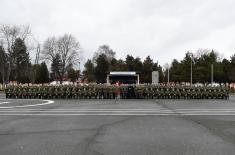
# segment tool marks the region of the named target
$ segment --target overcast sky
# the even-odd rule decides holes
[[[83,49],[83,55],[84,59],[92,57],[94,51],[102,44],[108,44],[116,53],[118,58],[123,58],[128,54],[145,58],[148,54],[162,65],[167,62],[171,62],[173,58],[182,59],[186,51],[195,51],[200,48],[204,48],[215,49],[220,52],[223,56],[228,58],[235,53],[235,0],[0,0],[0,24],[30,25],[32,32],[37,40],[43,43],[47,37],[63,35],[65,33],[73,34],[80,43]]]

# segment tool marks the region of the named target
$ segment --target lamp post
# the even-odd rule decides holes
[[[168,86],[169,84],[169,67],[167,68],[168,72]]]
[[[164,67],[167,71],[167,85],[169,85],[169,81],[170,83],[169,78],[169,64],[167,62],[164,66]]]
[[[211,87],[213,84],[213,64],[211,64]]]
[[[81,73],[80,66],[80,60],[79,63],[79,70]]]
[[[192,57],[191,60],[191,74],[190,85],[192,88]]]
[[[80,64],[80,60],[79,63],[79,72],[78,81],[81,82],[81,75]]]
[[[191,57],[191,63],[190,72],[191,70],[190,77],[190,87],[192,87],[192,82],[193,82],[192,78],[193,74],[192,72],[193,66],[193,53],[190,53]]]

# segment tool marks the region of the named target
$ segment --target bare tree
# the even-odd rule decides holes
[[[31,32],[30,27],[28,26],[19,26],[1,25],[0,28],[0,37],[3,43],[4,48],[5,48],[9,58],[9,61],[7,69],[7,79],[5,80],[9,81],[9,79],[13,64],[13,46],[15,42],[16,39],[18,38],[24,41],[30,36]]]
[[[115,59],[115,55],[116,53],[108,46],[110,45],[101,45],[103,46],[99,46],[99,47],[95,53],[94,54],[93,60],[94,64],[96,60],[99,56],[99,55],[103,54],[106,55],[108,63],[109,62],[110,63],[111,62],[114,57]]]
[[[68,68],[72,65],[77,66],[79,63],[81,51],[80,45],[76,38],[71,35],[66,34],[61,37],[57,38],[53,37],[47,39],[44,43],[42,54],[44,59],[45,59],[52,63],[53,61],[54,60],[59,58],[57,58],[59,54],[59,56],[61,63],[59,68],[61,69],[60,72],[61,73],[59,79],[60,77],[61,82]]]

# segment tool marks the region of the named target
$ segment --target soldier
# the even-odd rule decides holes
[[[58,91],[59,91],[57,86],[54,87],[53,97],[51,97],[57,99],[59,95]]]
[[[213,97],[212,88],[207,88],[207,95],[208,99],[213,99]]]
[[[23,89],[20,85],[20,87],[18,87],[17,92],[18,98],[22,99],[23,95]]]
[[[147,85],[145,85],[143,95],[145,99],[148,99],[150,94],[150,93],[149,89]]]
[[[84,84],[81,88],[81,97],[82,99],[86,99],[87,95],[87,93],[86,86]]]
[[[105,84],[103,88],[104,95],[104,99],[108,99],[109,94],[108,89],[108,88]]]
[[[192,88],[189,88],[189,97],[190,99],[194,99],[195,93],[195,92],[194,88],[190,87]]]
[[[89,88],[86,84],[84,87],[84,97],[86,100],[89,96]]]
[[[62,98],[65,99],[67,98],[67,86],[62,86]]]
[[[211,91],[211,99],[218,99],[217,93],[217,89],[216,88],[212,88]]]
[[[33,98],[33,92],[32,87],[28,87],[28,91],[27,89],[28,93],[27,91],[28,97],[29,98],[31,98],[29,99]]]
[[[157,100],[158,98],[159,100],[162,96],[161,91],[161,87],[156,87],[155,92]]]
[[[73,87],[71,87],[71,99],[76,99],[77,93],[77,87],[75,86]]]
[[[12,88],[9,87],[5,88],[6,99],[7,98],[11,98],[10,92],[11,94],[11,89]]]
[[[163,91],[165,91],[163,86],[160,86],[159,89],[158,95],[160,99],[164,99],[165,95],[165,92]]]
[[[86,99],[90,99],[92,95],[92,91],[91,93],[92,90],[90,85],[87,85],[86,88]]]
[[[54,93],[54,87],[52,86],[48,86],[48,89],[47,98],[52,99],[53,99]]]
[[[158,95],[157,92],[158,94],[157,90],[158,90],[156,86],[154,86],[152,87],[153,91],[153,97],[154,99],[158,98]]]
[[[5,88],[5,92],[6,98],[10,98],[10,88]]]
[[[171,100],[172,99],[176,99],[176,90],[173,86],[171,89],[170,87],[170,94],[169,92],[170,95]]]
[[[99,84],[98,87],[98,93],[99,99],[103,99],[104,97],[104,95],[103,86]]]
[[[150,95],[149,96],[150,100],[151,98],[152,100],[155,95],[155,93],[153,87],[153,86],[150,85],[149,88]]]
[[[67,86],[66,89],[66,99],[71,99],[73,95],[72,92],[72,87],[71,86]]]
[[[90,91],[89,89],[90,93],[90,99],[95,99],[96,97],[96,89],[95,85],[90,85]]]
[[[222,92],[223,99],[229,99],[229,89],[228,88],[224,88],[223,87]]]
[[[117,92],[118,90],[116,85],[112,85],[110,86],[111,96],[110,95],[111,99],[115,99],[117,96]]]
[[[165,99],[169,99],[170,97],[170,91],[168,87],[166,87],[164,93],[164,97]]]
[[[42,97],[43,99],[47,99],[48,97],[49,91],[48,93],[49,90],[47,86],[42,86]]]
[[[180,99],[180,93],[181,95],[179,87],[176,87],[175,91],[175,95],[176,99]]]
[[[142,99],[143,97],[143,87],[141,86],[136,86],[135,88],[135,92],[136,94],[135,95],[137,99]]]
[[[126,87],[122,85],[120,87],[120,95],[121,99],[126,99],[127,97],[126,93],[127,93]]]

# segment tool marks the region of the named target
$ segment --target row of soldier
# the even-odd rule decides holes
[[[229,95],[228,89],[224,87],[178,87],[180,86],[174,87],[161,86],[151,85],[141,85],[135,86],[131,85],[127,86],[121,86],[119,87],[115,85],[85,85],[83,86],[42,86],[38,87],[32,86],[25,86],[23,87],[19,86],[15,86],[9,87],[5,89],[6,94],[6,98],[22,98],[45,99],[114,99],[118,98],[125,99],[131,98],[142,99],[228,99]]]

